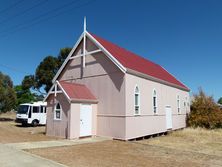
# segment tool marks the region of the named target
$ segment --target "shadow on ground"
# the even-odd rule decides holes
[[[13,121],[15,120],[10,118],[6,118],[2,117],[4,118],[0,118],[0,122],[8,122]]]

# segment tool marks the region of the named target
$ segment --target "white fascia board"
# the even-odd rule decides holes
[[[66,92],[57,80],[56,82],[57,84],[65,95],[69,102],[71,102],[71,100],[67,93]]]
[[[96,40],[91,34],[86,31],[86,36],[90,38],[97,46],[98,47],[102,50],[113,63],[124,73],[126,73],[126,69],[116,58],[111,55],[111,53],[110,53]]]
[[[52,81],[53,84],[57,79],[65,66],[68,62],[70,58],[73,54],[76,49],[80,43],[84,35],[84,32],[83,32],[76,43],[75,44],[74,46],[67,57],[58,71],[54,77]]]

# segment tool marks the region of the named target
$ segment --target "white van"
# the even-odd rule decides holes
[[[32,124],[30,125],[34,126],[41,125],[45,125],[46,123],[46,108],[47,104],[46,102],[38,101],[40,102],[28,103],[20,104],[20,105],[17,112],[16,116],[16,120],[14,120],[18,123],[22,123],[22,125]]]

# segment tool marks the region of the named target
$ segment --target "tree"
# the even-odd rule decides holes
[[[67,47],[61,49],[57,57],[52,56],[48,56],[43,59],[37,67],[35,73],[35,75],[29,75],[25,76],[22,82],[22,84],[23,90],[30,89],[34,90],[39,92],[41,95],[40,95],[36,94],[35,95],[36,98],[41,99],[43,94],[46,94],[40,90],[43,90],[40,88],[44,88],[45,91],[48,92],[52,85],[52,80],[59,69],[65,60],[72,49],[72,48]]]
[[[22,85],[18,85],[14,87],[14,89],[16,93],[17,98],[16,105],[18,108],[18,104],[19,105],[23,103],[28,103],[33,102],[35,101],[35,97],[34,96],[31,92],[30,89],[24,89]]]
[[[35,73],[35,83],[33,83],[32,82],[32,79],[28,79],[26,80],[31,81],[27,83],[31,83],[33,86],[39,90],[40,90],[41,87],[44,87],[45,91],[48,92],[52,85],[52,80],[55,75],[61,66],[64,61],[67,57],[71,50],[72,49],[67,47],[65,48],[60,49],[59,55],[57,57],[49,56],[48,56],[45,58],[43,60],[38,66]]]
[[[201,88],[200,88],[198,94],[194,95],[194,99],[193,99],[191,107],[191,111],[188,117],[187,121],[189,126],[196,127],[202,127],[211,129],[216,128],[222,127],[222,112],[219,108],[217,104],[215,102],[212,96],[207,96]]]
[[[63,63],[69,54],[72,49],[72,48],[67,47],[65,48],[60,49],[60,52],[58,56],[59,66],[60,67]]]
[[[59,63],[57,58],[52,56],[47,56],[38,66],[36,70],[35,77],[36,84],[36,88],[39,89],[43,86],[44,86],[45,91],[48,92],[52,85],[52,80],[59,68]]]
[[[220,97],[218,101],[219,102],[217,103],[222,105],[222,97]]]
[[[22,82],[22,89],[25,90],[29,89],[34,88],[36,87],[35,78],[35,76],[33,75],[28,75],[26,76],[25,76]]]
[[[13,88],[13,83],[11,79],[8,75],[4,75],[1,71],[0,73],[0,112],[6,112],[11,110],[15,107],[16,103],[16,96],[15,92]]]

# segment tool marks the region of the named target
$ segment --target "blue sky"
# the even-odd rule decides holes
[[[66,0],[62,1],[56,0],[0,0],[0,71],[11,76],[15,85],[20,83],[25,75],[34,73],[37,66],[42,59],[48,55],[58,55],[59,49],[67,46],[72,47],[75,43],[83,29],[83,17],[87,16],[87,30],[98,35],[121,46],[161,65],[189,87],[195,93],[200,85],[209,95],[213,95],[217,100],[222,94],[222,79],[221,75],[222,69],[222,1],[218,0],[130,0]]]

